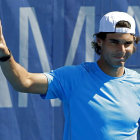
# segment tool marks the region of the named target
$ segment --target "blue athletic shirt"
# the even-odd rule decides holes
[[[140,75],[136,72],[132,70],[125,68],[125,74],[120,77],[112,77],[104,73],[98,66],[96,62],[87,62],[80,65],[74,66],[66,66],[44,74],[47,76],[49,84],[47,94],[41,98],[50,99],[55,98],[59,98],[63,103],[63,107],[65,119],[64,135],[63,138],[65,140],[136,140],[137,138],[138,123],[140,115]]]

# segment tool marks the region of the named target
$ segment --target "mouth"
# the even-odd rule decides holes
[[[125,62],[127,58],[127,56],[114,56],[115,60],[119,62]]]
[[[132,55],[128,54],[124,54],[126,55],[115,55],[113,56],[116,60],[121,61],[125,61]]]
[[[115,56],[113,57],[120,60],[124,60],[126,58],[122,56]]]

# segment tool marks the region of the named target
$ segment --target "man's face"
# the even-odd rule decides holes
[[[100,59],[105,65],[107,64],[108,66],[108,64],[112,66],[117,68],[120,67],[124,66],[126,60],[133,54],[134,46],[133,47],[134,40],[134,36],[128,33],[111,33],[113,34],[108,34],[107,33],[106,38],[105,40],[97,39],[98,45],[101,46],[101,55]]]

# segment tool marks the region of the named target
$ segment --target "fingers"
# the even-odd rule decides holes
[[[0,44],[6,45],[6,43],[4,39],[3,32],[2,34],[2,30],[1,19],[0,22]]]
[[[0,21],[0,45],[2,40],[1,37],[2,39],[2,31],[1,20]]]
[[[1,25],[1,19],[0,21],[0,37],[2,33],[2,29],[1,28],[2,28]]]
[[[1,19],[0,22],[0,38],[1,38],[3,34],[2,31]]]

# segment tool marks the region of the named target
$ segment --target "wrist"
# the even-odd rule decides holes
[[[10,54],[2,57],[0,57],[0,62],[4,62],[10,59],[12,55],[11,51],[8,49],[9,53]]]

